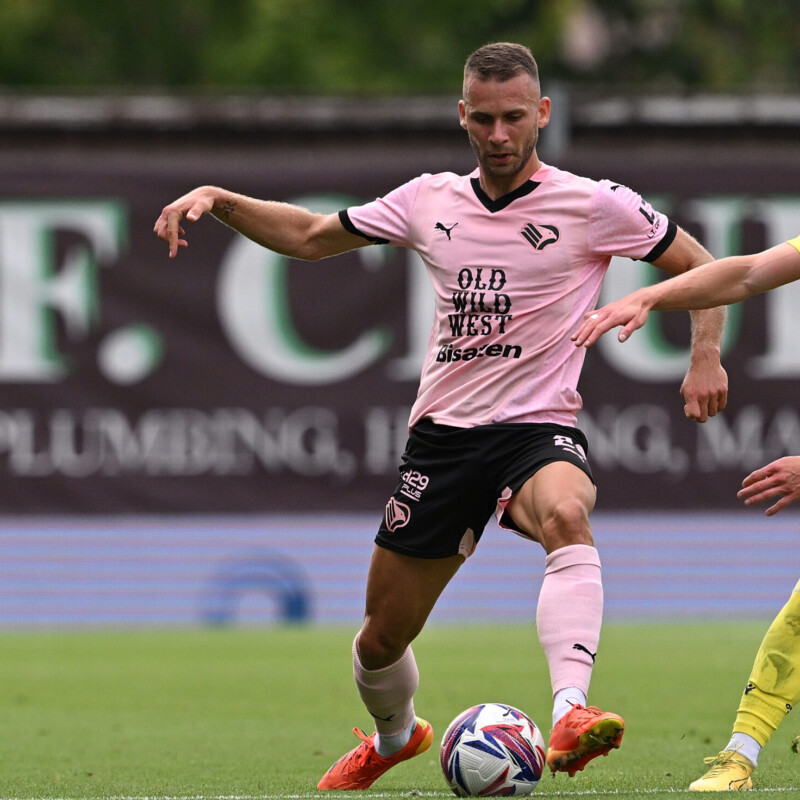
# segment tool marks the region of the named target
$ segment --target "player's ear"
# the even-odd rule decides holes
[[[550,98],[545,96],[540,98],[539,102],[538,117],[538,126],[540,129],[546,126],[549,122],[551,110],[551,102]]]
[[[458,105],[459,113],[459,123],[462,128],[466,130],[467,126],[466,117],[466,108],[464,100],[460,100]]]

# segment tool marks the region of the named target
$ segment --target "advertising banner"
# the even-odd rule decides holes
[[[190,246],[173,261],[151,231],[161,207],[198,184],[216,182],[243,193],[331,212],[381,195],[422,171],[473,167],[467,143],[452,162],[373,149],[359,161],[350,150],[338,157],[335,143],[281,156],[279,151],[183,153],[176,147],[154,154],[68,152],[14,162],[7,154],[0,177],[0,477],[4,514],[226,513],[380,511],[394,485],[431,320],[431,290],[417,254],[379,245],[316,263],[295,262],[261,248],[211,218],[186,227]],[[731,387],[729,409],[703,426],[685,420],[679,389],[689,359],[688,315],[681,311],[652,316],[647,326],[622,346],[609,334],[588,355],[580,388],[585,407],[581,416],[602,509],[733,509],[736,489],[747,472],[787,453],[800,453],[800,420],[796,401],[800,362],[800,283],[754,299],[730,310],[723,356]],[[619,153],[591,174],[627,183],[696,236],[717,256],[760,249],[800,233],[800,188],[779,164],[757,172],[712,165],[704,175],[660,161],[631,165]],[[614,258],[602,293],[604,302],[661,277],[650,265]]]

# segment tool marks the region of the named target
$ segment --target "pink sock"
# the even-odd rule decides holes
[[[546,556],[546,569],[539,596],[536,619],[538,634],[549,667],[553,694],[567,687],[577,687],[587,696],[602,623],[603,593],[599,555],[594,547],[580,544],[563,547]]]
[[[413,698],[419,683],[419,675],[412,649],[408,647],[402,657],[392,665],[379,670],[366,670],[360,663],[357,647],[358,635],[353,643],[353,660],[355,681],[361,698],[367,709],[374,719],[377,732],[385,736],[397,735],[409,727],[415,716]]]

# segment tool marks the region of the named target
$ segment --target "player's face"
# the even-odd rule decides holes
[[[550,99],[540,97],[538,86],[526,73],[503,82],[470,79],[466,85],[464,98],[459,105],[460,121],[468,136],[479,163],[485,189],[491,193],[496,190],[505,193],[516,188],[527,180],[541,165],[535,153],[539,129],[548,123],[550,110]]]

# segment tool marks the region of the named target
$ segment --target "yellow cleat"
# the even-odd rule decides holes
[[[689,790],[705,792],[714,791],[733,791],[748,790],[752,788],[751,776],[755,768],[749,760],[735,751],[730,750],[720,752],[717,756],[704,759],[704,763],[709,764],[710,768],[706,774],[689,785]]]

